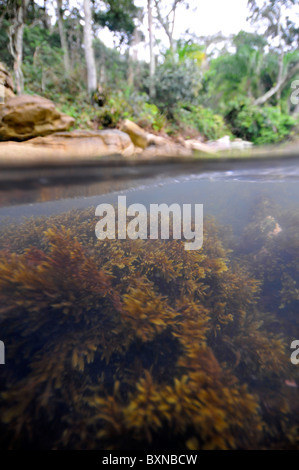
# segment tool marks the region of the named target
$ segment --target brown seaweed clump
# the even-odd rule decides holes
[[[204,247],[198,251],[185,251],[183,240],[96,240],[94,209],[26,221],[23,225],[7,225],[0,233],[0,332],[6,347],[6,366],[1,371],[0,415],[1,419],[1,448],[24,449],[29,448],[60,449],[136,449],[150,450],[288,448],[297,448],[298,413],[294,413],[294,391],[284,386],[284,382],[289,376],[289,358],[285,349],[285,339],[277,330],[273,313],[261,309],[260,293],[263,280],[253,277],[245,263],[235,260],[232,253],[221,241],[221,229],[211,220],[206,220],[204,226]]]
[[[276,330],[282,331],[288,339],[297,339],[299,331],[299,317],[298,313],[299,303],[299,217],[298,207],[288,204],[288,210],[273,203],[269,198],[263,197],[257,203],[252,219],[246,227],[236,252],[238,256],[249,268],[256,278],[260,280],[262,309],[273,313],[272,319],[276,324]]]

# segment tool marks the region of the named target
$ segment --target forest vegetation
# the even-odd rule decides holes
[[[252,32],[241,31],[236,35],[225,36],[221,33],[209,37],[187,32],[180,38],[174,38],[174,27],[179,14],[183,16],[185,7],[192,8],[196,2],[180,0],[146,0],[141,8],[135,0],[0,0],[0,60],[13,74],[16,93],[37,94],[53,100],[61,111],[75,117],[77,129],[99,129],[118,126],[122,119],[128,118],[152,132],[159,132],[173,136],[181,135],[186,139],[202,136],[206,139],[217,139],[225,135],[237,137],[259,144],[277,143],[294,137],[298,134],[299,112],[299,101],[294,89],[299,78],[299,24],[295,0],[248,1],[248,21],[252,26]],[[105,27],[114,34],[114,48],[107,47],[101,37]],[[159,29],[165,35],[165,41],[158,40],[156,33]],[[149,51],[149,61],[145,52]]]

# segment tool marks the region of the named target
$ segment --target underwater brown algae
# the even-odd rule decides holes
[[[284,385],[290,374],[285,327],[279,329],[280,315],[270,310],[264,293],[272,281],[270,270],[277,274],[273,262],[259,271],[260,257],[249,257],[241,243],[231,251],[230,242],[221,240],[221,228],[211,218],[204,221],[204,247],[197,251],[186,251],[181,240],[97,240],[94,234],[94,210],[90,209],[30,220],[18,226],[8,225],[0,233],[1,254],[0,259],[0,327],[7,351],[7,363],[3,371],[1,387],[1,448],[100,449],[207,449],[298,448],[298,407],[293,390]],[[280,310],[292,308],[297,301],[297,293],[292,283],[298,265],[292,259],[281,275],[277,304]],[[275,236],[258,242],[268,250],[275,250]],[[250,224],[243,233],[245,238],[250,232]],[[250,223],[257,224],[259,215]]]

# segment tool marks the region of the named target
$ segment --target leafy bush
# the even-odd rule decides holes
[[[103,77],[106,83],[109,83],[109,86],[114,89],[118,89],[127,79],[128,73],[128,61],[125,56],[121,54],[117,49],[111,49],[106,46],[103,42],[96,38],[93,44],[94,46],[95,59],[98,63],[99,77]]]
[[[239,137],[251,141],[256,144],[263,144],[278,143],[286,139],[290,134],[296,123],[296,120],[288,114],[283,113],[279,107],[259,107],[253,105],[247,100],[232,102],[229,111],[226,116],[226,119],[230,125],[234,134]]]
[[[8,29],[10,25],[10,23],[7,19],[3,18],[1,23],[0,32],[0,45],[1,57],[0,61],[6,65],[11,69],[13,68],[13,59],[9,49],[9,38],[7,32]]]
[[[183,105],[177,107],[174,114],[175,120],[180,126],[187,126],[195,129],[207,138],[210,139],[217,139],[221,137],[226,134],[230,134],[230,132],[225,124],[223,118],[219,115],[213,113],[210,109],[199,106],[191,106]]]
[[[92,121],[94,114],[94,109],[92,105],[85,99],[85,94],[77,96],[75,101],[70,99],[60,100],[60,103],[57,104],[57,108],[62,112],[68,115],[73,117],[75,120],[74,128],[89,129],[92,127]]]
[[[156,105],[145,102],[142,107],[142,108],[140,112],[139,119],[137,119],[137,123],[143,127],[150,127],[154,130],[157,131],[161,131],[164,127],[166,123],[166,119],[164,115],[160,112]]]
[[[168,117],[173,118],[174,112],[178,102],[186,102],[190,104],[196,104],[198,100],[198,96],[201,85],[201,72],[196,63],[190,61],[177,63],[172,61],[167,61],[157,68],[154,78],[155,92],[155,97],[154,102]]]
[[[81,64],[76,64],[72,69],[70,76],[66,78],[63,60],[63,52],[60,47],[60,40],[57,31],[52,33],[42,28],[38,25],[28,27],[27,25],[24,29],[24,60],[23,67],[25,92],[30,94],[35,93],[40,94],[54,101],[58,101],[66,99],[74,99],[85,87],[85,71],[83,74]]]
[[[116,93],[111,93],[105,105],[97,113],[97,120],[101,127],[116,127],[119,122],[123,119],[130,119],[145,128],[152,129],[156,131],[161,131],[166,122],[164,115],[160,112],[156,105],[147,103],[148,97],[146,94],[142,94],[125,92],[120,90]]]
[[[260,135],[255,142],[257,144],[276,143],[280,142],[284,140],[291,135],[291,132],[296,123],[295,119],[289,115],[281,112],[279,107],[267,107],[260,110],[263,115],[264,115],[265,119],[261,128]]]

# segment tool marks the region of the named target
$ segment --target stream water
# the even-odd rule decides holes
[[[299,164],[295,159],[288,162],[277,161],[271,166],[243,166],[223,171],[187,169],[135,177],[80,184],[48,184],[45,179],[36,182],[34,186],[16,190],[12,187],[2,188],[0,215],[0,336],[5,352],[0,369],[0,448],[156,450],[239,449],[299,449]],[[104,203],[116,206],[119,195],[126,196],[127,206],[137,202],[149,210],[151,204],[203,204],[203,245],[200,250],[186,251],[182,240],[173,239],[165,240],[98,240],[95,234],[96,223],[95,208]]]

